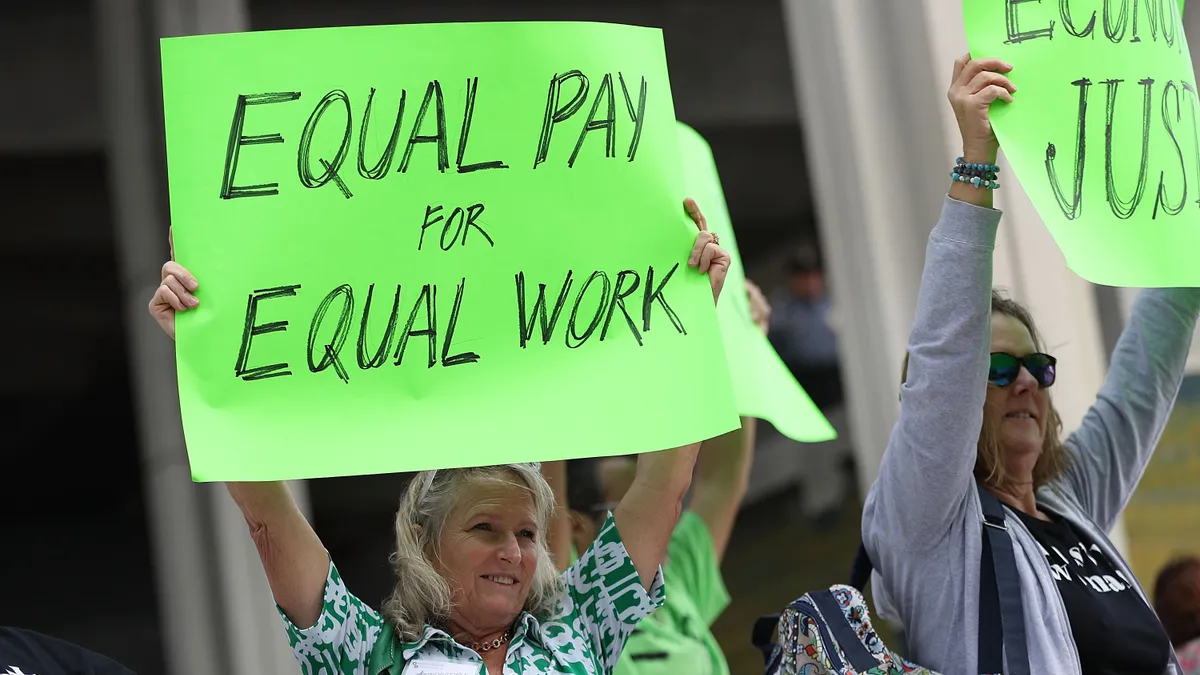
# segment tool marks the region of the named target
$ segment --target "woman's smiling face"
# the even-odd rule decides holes
[[[528,489],[512,481],[489,481],[472,486],[451,512],[442,531],[436,563],[439,572],[450,586],[453,604],[452,622],[479,634],[503,630],[514,622],[525,606],[538,563],[539,549],[536,539],[543,534],[537,531],[533,499]]]

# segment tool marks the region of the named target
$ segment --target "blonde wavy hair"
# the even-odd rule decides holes
[[[997,429],[1000,419],[990,419],[985,413],[977,446],[977,456],[974,472],[977,479],[985,485],[993,488],[1002,489],[1018,483],[1017,479],[1008,472],[1004,460],[1004,454],[999,442]],[[1043,446],[1033,471],[1033,486],[1035,490],[1061,477],[1070,464],[1070,454],[1061,441],[1062,421],[1047,391],[1048,409]],[[993,289],[991,295],[991,310],[993,314],[1001,314],[1019,321],[1030,332],[1036,351],[1044,351],[1043,341],[1027,308],[1016,301],[1006,297],[998,289]],[[909,356],[906,352],[902,365],[901,386],[907,379]]]
[[[487,483],[502,482],[528,491],[532,498],[537,532],[537,565],[524,609],[539,618],[548,616],[563,586],[547,546],[549,527],[555,508],[553,492],[541,473],[537,464],[516,463],[493,466],[426,471],[417,474],[410,482],[403,497],[395,519],[396,549],[390,559],[398,581],[383,607],[383,616],[391,622],[401,640],[411,643],[421,638],[426,624],[443,629],[448,627],[452,609],[452,593],[448,583],[438,572],[436,566],[442,532],[448,517],[462,499],[470,499],[469,487]]]

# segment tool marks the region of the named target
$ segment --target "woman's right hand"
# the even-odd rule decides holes
[[[174,261],[173,240],[169,229],[169,242],[171,246],[171,259],[163,265],[161,273],[161,283],[150,300],[148,310],[163,330],[171,339],[175,339],[175,313],[187,310],[198,306],[199,302],[193,293],[198,289],[198,283],[193,275],[185,268]]]
[[[693,199],[687,198],[684,203],[685,210],[699,230],[688,264],[708,276],[715,304],[719,299],[731,262],[730,254],[719,246],[717,236],[708,231],[706,219]]]
[[[995,164],[999,146],[989,118],[989,107],[997,98],[1011,104],[1016,88],[1004,74],[1012,71],[1012,65],[998,59],[972,59],[969,54],[957,59],[954,64],[952,80],[947,96],[954,111],[962,139],[964,160],[971,163]]]

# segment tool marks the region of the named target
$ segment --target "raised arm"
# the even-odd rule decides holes
[[[717,560],[723,559],[739,510],[747,488],[752,461],[757,419],[743,416],[740,428],[703,443],[693,481],[690,510],[702,519],[709,530]]]
[[[281,482],[258,482],[254,483],[226,483],[229,493],[242,512],[257,550],[276,603],[298,629],[306,629],[314,625],[322,612],[324,590],[330,563],[326,549],[295,503],[286,485]]]
[[[1200,306],[1200,289],[1151,289],[1143,291],[1135,301],[1128,325],[1124,329],[1112,356],[1109,371],[1104,384],[1080,426],[1066,441],[1073,460],[1062,481],[1073,490],[1090,517],[1106,531],[1112,527],[1136,488],[1167,423],[1179,390]]]
[[[276,603],[296,626],[303,629],[312,626],[320,616],[323,603],[323,591],[330,564],[326,550],[294,501],[286,485],[279,482],[227,483],[228,491],[241,510],[259,554]],[[163,266],[161,283],[149,304],[149,312],[172,340],[175,335],[175,312],[196,308],[200,304],[194,293],[198,287],[196,279],[183,267],[173,260]]]
[[[643,585],[650,589],[659,567],[663,563],[671,536],[681,512],[683,499],[689,487],[700,444],[696,443],[675,449],[643,454],[638,457],[636,477],[615,510],[614,521]],[[693,200],[689,199],[685,202],[686,209],[700,230],[688,264],[708,275],[715,303],[719,297],[730,262],[730,256],[716,244],[715,239],[707,230],[707,223]]]
[[[1000,213],[992,209],[990,192],[955,182],[944,204],[940,220],[930,234],[913,327],[909,338],[906,380],[902,385],[900,413],[881,464],[880,475],[864,510],[864,534],[869,542],[883,536],[915,548],[932,545],[945,532],[970,490],[987,384],[993,249]],[[999,150],[987,116],[988,105],[998,98],[1011,101],[1012,84],[999,72],[1011,69],[997,60],[967,60],[966,56],[956,62],[949,94],[963,137],[965,161],[993,164]]]
[[[702,444],[697,470],[693,479],[691,510],[703,520],[709,531],[718,563],[722,561],[743,499],[747,489],[755,444],[757,419],[742,416],[740,428]],[[746,279],[746,287],[752,319],[758,328],[765,334],[769,331],[771,307],[758,286]]]

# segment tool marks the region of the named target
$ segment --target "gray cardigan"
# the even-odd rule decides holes
[[[914,324],[910,335],[908,380],[902,387],[901,410],[882,461],[879,478],[868,493],[863,516],[863,541],[876,567],[872,582],[878,613],[905,625],[913,661],[948,675],[976,674],[982,511],[973,478],[977,441],[982,422],[989,359],[992,258],[1000,212],[946,198],[940,220],[930,235]],[[1136,585],[1136,578],[1106,536],[1136,488],[1167,421],[1179,388],[1200,304],[1200,289],[1151,289],[1141,293],[1112,357],[1106,381],[1079,428],[1065,441],[1073,461],[1065,476],[1038,491],[1038,502],[1082,528]],[[1022,587],[1031,672],[1040,675],[1081,675],[1081,668],[1062,600],[1039,546],[1017,517],[1008,518]],[[1175,675],[1177,663],[1163,674]]]

